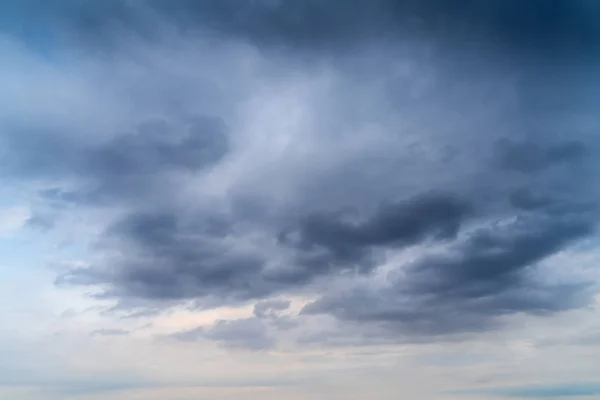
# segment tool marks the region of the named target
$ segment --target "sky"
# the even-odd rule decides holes
[[[0,2],[0,376],[0,398],[10,400],[305,400],[398,400],[600,399],[600,242],[598,234],[600,187],[595,176],[600,169],[600,1],[590,0],[7,0]]]

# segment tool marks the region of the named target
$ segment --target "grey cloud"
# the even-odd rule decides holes
[[[254,318],[259,319],[271,329],[276,332],[282,332],[291,330],[298,327],[300,323],[295,315],[281,315],[281,313],[289,309],[292,301],[283,299],[270,299],[268,300],[263,300],[256,303],[253,310]]]
[[[291,302],[290,300],[280,299],[271,299],[267,300],[261,301],[255,304],[253,312],[256,317],[260,318],[272,316],[279,312],[287,310],[290,306]]]
[[[59,277],[58,284],[110,285],[103,296],[121,298],[129,297],[170,300],[217,297],[236,301],[254,299],[287,290],[295,290],[321,277],[357,267],[365,272],[374,267],[373,261],[365,259],[365,254],[377,251],[376,246],[393,246],[397,248],[422,241],[429,237],[449,239],[455,235],[468,207],[451,196],[435,194],[416,197],[396,205],[380,207],[374,216],[358,226],[347,226],[340,222],[311,216],[308,224],[303,222],[300,228],[303,243],[291,245],[294,255],[291,268],[271,264],[269,255],[258,249],[241,250],[226,242],[236,238],[235,227],[224,237],[211,230],[210,220],[188,221],[177,213],[146,213],[129,215],[108,230],[106,234],[110,240],[127,249],[128,258],[114,261],[119,268],[110,270],[91,268],[73,270]],[[313,246],[322,246],[328,254],[314,256]],[[261,303],[257,310],[274,305]],[[277,251],[285,251],[285,246]]]
[[[540,194],[535,192],[528,189],[517,189],[510,195],[509,200],[512,206],[518,209],[527,210],[533,210],[548,207],[554,204],[554,199]]]
[[[217,0],[198,2],[189,0],[172,3],[157,1],[128,3],[116,0],[109,0],[101,3],[89,2],[76,6],[72,4],[65,6],[72,26],[88,43],[116,45],[122,31],[130,31],[141,37],[155,40],[160,36],[159,21],[168,21],[183,33],[198,32],[244,40],[263,46],[292,49],[296,52],[306,49],[324,51],[338,49],[351,49],[358,44],[395,40],[408,35],[418,35],[455,40],[460,43],[486,43],[505,49],[524,51],[580,51],[598,43],[598,30],[595,19],[600,11],[594,2],[579,0],[493,0],[484,2],[467,0],[449,2],[442,0],[355,0],[342,3],[332,0],[264,0],[249,2],[241,2],[234,0]]]
[[[86,166],[93,173],[113,177],[121,175],[141,175],[160,172],[168,169],[197,170],[218,161],[228,150],[224,127],[222,121],[214,118],[198,118],[184,127],[183,132],[178,132],[176,127],[170,127],[163,121],[150,121],[141,125],[136,133],[120,135],[106,145],[91,150],[87,156]]]
[[[500,277],[509,276],[560,250],[576,239],[590,235],[595,226],[584,215],[559,217],[555,220],[543,221],[537,221],[535,217],[531,218],[524,217],[520,220],[510,223],[508,227],[493,227],[474,232],[459,248],[458,254],[423,260],[423,265],[419,265],[414,268],[417,273],[427,274],[432,273],[445,284],[450,283],[459,287],[473,283],[490,281],[501,283]],[[441,287],[430,281],[426,284],[433,284],[433,292],[444,292],[445,288]]]
[[[218,321],[207,333],[207,337],[216,340],[226,343],[229,346],[239,346],[257,350],[262,349],[266,349],[273,346],[274,341],[269,335],[265,326],[256,319],[251,318],[247,319],[228,321]]]
[[[108,139],[105,143],[91,144],[58,132],[45,132],[34,129],[26,129],[4,137],[6,149],[18,149],[18,153],[6,152],[0,160],[4,173],[13,178],[30,178],[58,177],[76,179],[81,186],[75,190],[59,188],[44,189],[39,193],[42,198],[58,203],[90,203],[120,201],[128,197],[144,195],[156,190],[164,175],[172,171],[194,172],[218,162],[229,151],[225,126],[218,118],[198,117],[191,121],[185,121],[175,126],[168,126],[162,121],[149,121],[141,123],[135,133],[127,133]]]
[[[172,339],[183,341],[209,340],[214,341],[227,348],[242,348],[255,351],[276,348],[278,344],[278,334],[290,331],[299,327],[300,323],[296,317],[290,316],[281,316],[276,313],[289,308],[289,302],[281,300],[265,300],[256,303],[253,317],[230,320],[219,320],[208,326],[204,326],[170,335]]]
[[[55,225],[55,219],[50,215],[46,215],[38,214],[30,217],[27,221],[27,226],[38,228],[44,231],[48,231],[52,229]]]
[[[60,277],[57,283],[66,284],[110,285],[104,296],[109,297],[133,297],[165,300],[199,298],[214,296],[240,301],[263,296],[271,290],[260,277],[265,261],[262,254],[255,250],[245,250],[207,233],[210,227],[200,221],[194,223],[183,219],[180,215],[169,213],[143,213],[129,215],[108,230],[107,236],[129,251],[127,257],[114,261],[118,267],[110,270],[94,268],[75,269]]]
[[[591,293],[584,282],[544,283],[535,272],[536,263],[564,248],[577,239],[590,235],[595,226],[586,213],[573,215],[521,217],[510,223],[497,222],[468,234],[448,249],[438,254],[424,256],[390,277],[386,287],[359,287],[337,293],[326,294],[320,299],[304,308],[303,313],[328,313],[348,321],[367,321],[385,326],[393,332],[401,332],[420,335],[437,335],[467,331],[481,331],[495,325],[496,317],[521,312],[543,315],[580,307],[589,302]]]
[[[309,268],[322,269],[340,264],[361,264],[369,268],[375,267],[365,260],[375,247],[393,247],[398,248],[421,242],[428,238],[449,239],[455,236],[469,212],[469,205],[450,194],[442,193],[426,193],[397,204],[383,204],[366,220],[353,223],[344,221],[344,215],[318,214],[309,215],[300,224],[299,231],[281,235],[281,239],[285,244],[293,234],[298,237],[293,244],[300,252],[297,262],[305,262]]]
[[[98,329],[100,330],[96,330],[91,333],[92,336],[122,336],[127,335],[130,333],[128,330],[120,329]]]
[[[266,350],[273,347],[277,341],[269,334],[266,324],[262,320],[255,318],[246,318],[248,319],[226,320],[219,320],[207,329],[202,327],[172,335],[173,338],[185,341],[194,341],[202,338],[217,341],[225,347],[234,348],[243,348],[251,350]]]
[[[585,70],[576,57],[572,66],[537,56],[536,50],[562,58],[567,48],[576,51],[596,40],[596,27],[586,22],[599,11],[583,1],[540,0],[526,1],[352,1],[267,1],[149,2],[143,7],[110,0],[66,6],[65,23],[83,35],[73,39],[92,53],[116,37],[129,49],[99,57],[83,52],[85,61],[98,62],[111,73],[122,61],[143,67],[118,81],[131,96],[133,128],[93,136],[96,130],[42,121],[12,123],[2,134],[1,173],[7,182],[33,182],[40,203],[58,213],[83,213],[88,209],[110,211],[113,218],[92,221],[102,232],[91,250],[97,255],[91,267],[70,269],[56,279],[59,285],[94,286],[98,297],[115,300],[135,316],[188,301],[201,308],[255,301],[254,317],[179,334],[181,339],[210,338],[236,347],[267,348],[273,345],[269,330],[289,329],[295,322],[280,315],[290,302],[269,298],[299,294],[318,297],[303,313],[332,315],[344,326],[374,326],[380,334],[438,335],[490,329],[500,317],[519,313],[550,314],[586,305],[589,290],[584,283],[544,282],[541,262],[595,232],[597,192],[590,179],[597,168],[594,126],[584,126],[577,114],[595,106],[573,83]],[[297,55],[313,49],[320,66],[262,51],[272,45]],[[207,32],[224,49],[222,54],[208,56],[194,31]],[[431,43],[443,36],[478,45],[466,51],[460,46],[437,47]],[[418,249],[418,255],[398,265],[388,265],[390,254]],[[168,36],[172,42],[129,40],[133,28],[150,38]],[[219,88],[207,94],[193,76],[202,76]],[[391,269],[383,286],[378,286],[382,264]],[[97,109],[98,121],[119,106]],[[163,33],[171,23],[181,30],[180,36]],[[525,59],[515,56],[514,50],[533,49]],[[508,101],[495,88],[510,87]],[[401,51],[408,41],[420,51]],[[244,48],[238,53],[218,40]],[[548,97],[556,104],[569,107],[546,107]],[[340,47],[353,50],[338,59]],[[415,68],[408,58],[420,57]],[[153,63],[172,57],[173,63]],[[222,87],[233,90],[220,97]],[[129,86],[131,75],[140,80]],[[149,120],[157,112],[164,117]]]
[[[547,168],[556,165],[561,165],[580,162],[587,151],[583,143],[575,141],[570,141],[554,144],[544,147],[534,142],[510,142],[504,141],[499,143],[500,156],[502,165],[507,168],[522,172],[531,172]]]
[[[280,316],[279,313],[286,310],[290,307],[291,301],[283,299],[269,299],[260,301],[255,304],[252,317],[230,320],[218,320],[210,326],[204,326],[170,335],[172,339],[183,341],[212,340],[227,348],[242,348],[256,351],[274,348],[277,344],[275,333],[287,331],[298,327],[298,322],[292,317]]]

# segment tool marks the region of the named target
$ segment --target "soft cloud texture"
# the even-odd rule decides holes
[[[142,307],[144,302],[194,300],[199,308],[233,304],[279,294],[318,294],[324,284],[335,288],[305,308],[305,314],[328,313],[341,320],[380,323],[418,334],[483,330],[494,317],[518,312],[553,313],[586,304],[584,283],[543,283],[535,264],[594,232],[596,192],[588,183],[596,146],[589,127],[570,123],[568,134],[557,125],[584,116],[594,98],[574,98],[585,63],[565,66],[541,55],[522,56],[509,51],[554,35],[591,41],[593,28],[562,21],[584,17],[583,6],[501,5],[444,7],[441,3],[383,2],[374,5],[358,4],[338,16],[346,22],[325,26],[341,35],[319,40],[319,30],[307,42],[308,20],[287,20],[284,14],[309,15],[322,9],[326,18],[332,5],[286,2],[263,4],[228,12],[229,3],[195,5],[184,3],[171,7],[113,2],[70,6],[72,14],[56,9],[68,22],[64,30],[83,29],[77,21],[93,14],[96,22],[85,26],[125,38],[124,48],[79,43],[91,62],[81,63],[84,95],[103,105],[84,122],[60,115],[52,120],[14,120],[4,136],[3,170],[8,179],[32,179],[45,187],[38,190],[40,208],[50,208],[58,219],[66,207],[77,212],[111,210],[107,225],[96,239],[99,258],[93,265],[65,272],[56,281],[63,285],[100,285],[99,296]],[[303,46],[320,58],[320,43],[354,44],[354,53],[324,63],[316,77],[304,74],[318,66],[285,62],[267,38]],[[457,32],[469,20],[477,21],[488,51],[445,45],[436,29]],[[299,120],[291,126],[287,115],[251,114],[258,95],[252,88],[264,85],[273,99],[288,96],[295,102],[280,111]],[[393,10],[390,19],[404,22],[410,15],[423,21],[419,29],[411,27],[400,36],[385,36],[391,25],[372,30],[385,17],[385,10]],[[546,10],[548,22],[520,31],[507,22],[504,12],[530,19],[530,7]],[[389,266],[383,279],[375,278],[391,255],[418,245],[420,254],[409,262]],[[179,14],[184,8],[192,15],[205,15],[189,33],[168,31],[168,26],[193,22]],[[165,38],[152,44],[142,34],[157,17],[163,22]],[[215,28],[221,48],[213,47],[200,32]],[[381,36],[396,43],[396,49],[379,49],[372,41]],[[104,76],[108,68],[117,70],[101,87],[88,79]],[[206,71],[192,68],[212,48]],[[107,113],[118,118],[108,127],[95,125]],[[229,79],[226,70],[237,71],[236,58],[249,65]],[[549,104],[541,101],[546,91],[562,93]],[[549,70],[553,78],[542,79],[532,66]],[[202,106],[203,99],[222,98],[214,107]],[[241,40],[265,54],[235,46]],[[62,67],[46,66],[48,73],[63,75]],[[341,32],[353,24],[365,31]],[[90,48],[112,57],[100,59]],[[438,28],[427,23],[441,17]],[[135,70],[135,81],[126,80]]]
[[[52,1],[39,5],[31,0],[0,5],[0,13],[29,24],[1,23],[0,169],[5,187],[0,231],[27,229],[29,242],[51,243],[45,262],[55,266],[56,292],[78,291],[91,305],[76,318],[90,319],[85,340],[106,341],[159,337],[164,346],[190,346],[211,341],[227,351],[289,352],[302,348],[376,347],[420,342],[427,345],[482,340],[515,328],[521,319],[550,321],[597,307],[596,274],[563,256],[596,240],[598,188],[594,180],[598,162],[598,16],[600,9],[594,1],[437,1],[389,0],[336,2],[280,0],[239,1]]]

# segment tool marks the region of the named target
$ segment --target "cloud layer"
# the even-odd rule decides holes
[[[257,302],[254,316],[180,334],[181,338],[206,337],[261,350],[273,344],[267,326],[294,326],[275,313],[287,310],[290,303],[268,300],[280,295],[310,299],[299,318],[321,315],[386,336],[434,336],[492,329],[500,318],[522,313],[547,315],[587,305],[594,290],[588,282],[544,266],[545,261],[596,232],[598,194],[592,179],[597,157],[598,105],[596,48],[600,41],[592,17],[598,15],[598,7],[588,1],[497,1],[483,2],[403,1],[304,2],[267,0],[241,4],[233,1],[135,4],[117,1],[56,4],[39,26],[55,33],[56,43],[43,45],[11,30],[12,40],[1,50],[21,60],[30,82],[39,78],[42,85],[11,85],[0,101],[4,104],[32,96],[17,112],[3,116],[1,168],[4,180],[22,185],[34,197],[32,224],[58,233],[85,224],[89,237],[69,239],[90,242],[90,265],[65,270],[56,280],[61,286],[94,287],[96,297],[114,300],[122,310],[160,309],[184,303],[200,309]],[[3,73],[14,72],[15,65],[6,63]]]

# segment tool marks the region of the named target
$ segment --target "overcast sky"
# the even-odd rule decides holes
[[[590,0],[4,0],[0,6],[0,398],[10,400],[267,400],[600,399],[600,243],[598,235],[600,188],[600,1]]]

